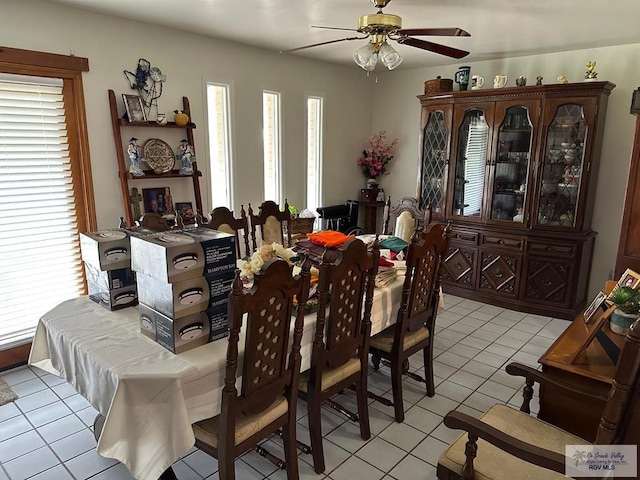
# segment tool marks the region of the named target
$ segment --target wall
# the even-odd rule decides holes
[[[593,298],[612,273],[616,257],[633,136],[635,117],[629,114],[632,91],[640,86],[640,44],[620,46],[470,63],[472,74],[482,75],[485,80],[485,88],[491,88],[494,75],[499,73],[509,75],[509,86],[514,86],[516,76],[525,75],[530,83],[535,83],[536,76],[543,75],[543,83],[555,83],[557,76],[563,73],[570,81],[579,82],[584,78],[585,64],[587,60],[597,60],[598,79],[611,81],[617,85],[609,99],[596,195],[592,228],[599,233],[596,239],[590,282],[589,296]],[[374,88],[373,131],[387,129],[391,138],[398,137],[399,143],[390,175],[381,182],[382,187],[395,198],[416,195],[418,167],[420,152],[418,141],[420,126],[420,106],[416,96],[424,92],[424,81],[440,75],[444,78],[453,78],[457,66],[417,69],[384,73],[380,77],[380,81]],[[463,62],[458,65],[468,65]]]
[[[208,80],[226,82],[232,85],[232,104],[235,206],[250,202],[255,206],[262,202],[262,89],[268,89],[282,93],[284,174],[286,187],[284,193],[291,203],[303,209],[305,196],[306,114],[306,95],[321,95],[325,97],[324,187],[323,204],[341,203],[357,194],[361,182],[354,187],[353,176],[360,176],[355,160],[371,131],[371,80],[355,69],[331,65],[151,25],[35,1],[3,0],[0,18],[0,46],[63,54],[72,53],[89,59],[90,71],[83,76],[98,223],[100,228],[114,227],[123,212],[107,93],[112,88],[120,99],[120,93],[132,93],[122,70],[135,70],[139,57],[145,58],[168,75],[158,109],[168,114],[181,107],[181,96],[189,97],[193,120],[198,126],[194,133],[199,168],[206,173],[201,180],[205,209],[211,210],[206,139],[205,85]],[[175,150],[181,140],[179,134],[147,129],[125,130],[123,140],[133,134],[142,141],[155,136],[163,137]],[[190,200],[187,180],[169,180],[164,182],[171,187],[174,202]],[[145,180],[134,185],[140,188],[147,186],[165,186]]]

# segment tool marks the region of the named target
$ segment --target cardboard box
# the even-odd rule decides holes
[[[99,286],[105,290],[109,290],[121,288],[137,284],[136,283],[136,275],[130,267],[107,271],[99,270],[94,266],[88,263],[85,263],[85,270],[87,281],[90,281]]]
[[[137,274],[139,301],[172,319],[179,318],[209,309],[221,308],[226,306],[235,276],[235,271],[229,270],[219,274],[202,276],[174,283],[169,283],[144,274]]]
[[[151,331],[155,326],[155,335],[157,343],[174,353],[178,354],[205,344],[211,341],[222,339],[229,335],[226,319],[226,309],[218,309],[207,312],[199,312],[174,320],[144,304],[140,304],[141,332],[146,335],[151,336]]]
[[[236,248],[234,235],[229,234],[214,230],[202,228],[194,228],[153,234],[141,237],[131,237],[131,264],[134,271],[144,274],[168,283],[174,283],[207,275],[218,274],[236,269]]]
[[[87,284],[90,299],[110,310],[117,310],[136,305],[138,304],[137,288],[136,284],[114,289],[108,289],[103,285],[95,283],[88,279]]]
[[[116,229],[82,233],[80,235],[81,256],[84,262],[93,266],[98,270],[107,271],[130,267],[131,263],[130,256],[130,236],[142,236],[152,234],[157,232],[143,228],[132,228],[130,229]]]

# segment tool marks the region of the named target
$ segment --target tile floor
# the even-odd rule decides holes
[[[310,465],[312,461],[310,455],[299,454],[300,479],[349,480],[363,478],[370,480],[395,480],[435,479],[435,468],[440,453],[458,434],[442,424],[443,415],[454,409],[476,416],[497,402],[520,406],[522,381],[505,373],[504,366],[513,360],[537,367],[537,359],[568,325],[566,321],[512,311],[448,295],[444,298],[447,309],[438,316],[435,343],[436,396],[427,398],[423,385],[404,377],[405,422],[399,425],[393,421],[391,408],[372,401],[370,408],[372,438],[367,442],[360,440],[358,426],[326,407],[323,413],[323,427],[326,468],[325,475],[316,475]],[[20,367],[0,374],[21,398],[0,408],[0,480],[65,480],[69,479],[124,480],[132,478],[122,464],[97,456],[91,426],[97,412],[63,380],[34,368]],[[217,461],[193,448],[186,456],[174,464],[174,471],[180,480],[217,479]],[[236,475],[239,480],[286,479],[286,474],[255,453],[251,452],[236,461]],[[377,373],[370,369],[369,390],[391,398],[389,369],[382,368]],[[308,444],[308,434],[305,402],[299,403],[298,437]],[[266,448],[276,455],[284,457],[278,440],[268,440]],[[348,391],[339,401],[355,410],[354,394]],[[423,370],[420,356],[411,361],[411,369],[419,373]]]

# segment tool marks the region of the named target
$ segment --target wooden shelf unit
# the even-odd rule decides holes
[[[196,161],[192,162],[194,173],[190,175],[181,174],[175,169],[163,174],[156,174],[152,171],[146,171],[144,176],[133,176],[128,170],[125,160],[125,148],[122,138],[122,128],[136,127],[160,129],[181,129],[186,131],[186,137],[190,145],[195,148],[193,131],[197,126],[193,123],[188,123],[186,127],[181,127],[172,122],[162,125],[153,121],[141,122],[131,122],[119,117],[116,96],[113,90],[108,90],[110,109],[118,167],[125,217],[125,221],[128,226],[133,226],[135,222],[131,205],[131,195],[129,189],[129,182],[138,180],[168,178],[190,178],[192,181],[196,207],[197,212],[202,213],[203,209],[199,181],[202,174],[198,169]],[[191,112],[188,98],[183,96],[183,110],[191,119]]]

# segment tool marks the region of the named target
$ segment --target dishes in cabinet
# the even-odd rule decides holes
[[[557,192],[561,195],[570,197],[570,203],[575,204],[577,199],[578,191],[578,185],[575,183],[558,183],[557,188]]]
[[[175,156],[173,151],[167,143],[160,139],[148,139],[143,146],[143,155],[146,162],[153,170],[159,169],[163,173],[169,172],[173,169],[175,161]]]

